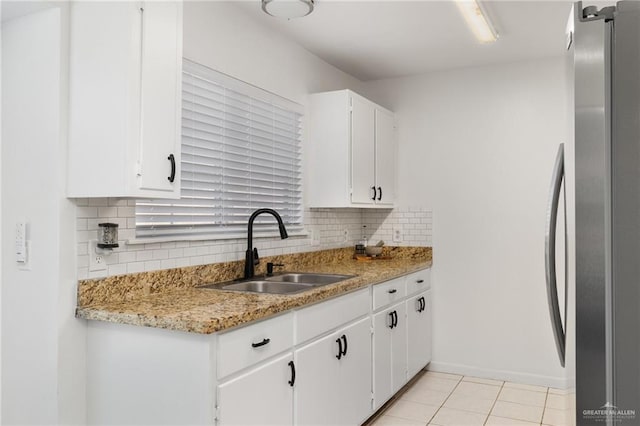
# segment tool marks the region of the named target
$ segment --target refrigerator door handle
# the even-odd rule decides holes
[[[557,288],[556,275],[556,252],[555,248],[556,238],[556,227],[560,194],[562,182],[564,177],[564,145],[560,143],[555,163],[552,179],[546,215],[545,250],[545,259],[546,281],[549,311],[552,323],[555,341],[561,366],[565,367],[565,331],[562,324]]]

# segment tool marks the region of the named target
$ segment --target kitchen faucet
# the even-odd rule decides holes
[[[288,236],[285,226],[280,215],[275,210],[264,208],[263,209],[259,209],[253,212],[248,221],[248,247],[246,252],[244,274],[245,279],[253,278],[255,274],[255,267],[259,262],[259,257],[257,248],[253,248],[252,238],[253,240],[253,223],[257,216],[264,213],[268,213],[274,216],[277,220],[281,239],[286,239]]]

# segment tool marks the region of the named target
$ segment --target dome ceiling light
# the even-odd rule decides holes
[[[272,16],[276,17],[289,19],[307,16],[314,10],[314,0],[262,0],[262,7],[263,11]]]

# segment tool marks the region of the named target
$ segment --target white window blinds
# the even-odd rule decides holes
[[[301,230],[302,224],[301,163],[301,106],[188,60],[183,60],[182,111],[181,200],[138,200],[136,204],[136,237],[155,237],[209,235],[213,239],[234,234],[244,234],[250,214],[257,208],[271,208],[280,213],[289,231]],[[255,222],[255,231],[277,232],[273,217],[261,214]]]

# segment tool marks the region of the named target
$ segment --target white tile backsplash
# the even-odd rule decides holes
[[[123,274],[238,260],[243,260],[246,248],[246,239],[164,242],[141,244],[127,244],[127,240],[135,238],[135,201],[110,198],[96,199],[77,199],[78,279],[97,278]],[[310,234],[305,236],[293,236],[285,240],[277,238],[254,238],[254,244],[262,256],[269,256],[352,246],[366,235],[370,241],[384,240],[387,245],[416,246],[431,246],[431,211],[423,208],[408,208],[391,210],[355,209],[306,209],[304,213],[305,228]],[[120,247],[106,257],[107,271],[89,272],[88,241],[97,238],[98,222],[118,222]],[[400,228],[402,235],[402,242],[393,243],[392,232],[394,228]]]
[[[373,245],[380,240],[384,241],[386,245],[397,246],[432,246],[432,213],[430,209],[419,207],[404,208],[406,209],[363,210],[363,225],[366,225],[365,234]],[[394,229],[400,230],[400,241],[393,241],[393,233]]]

